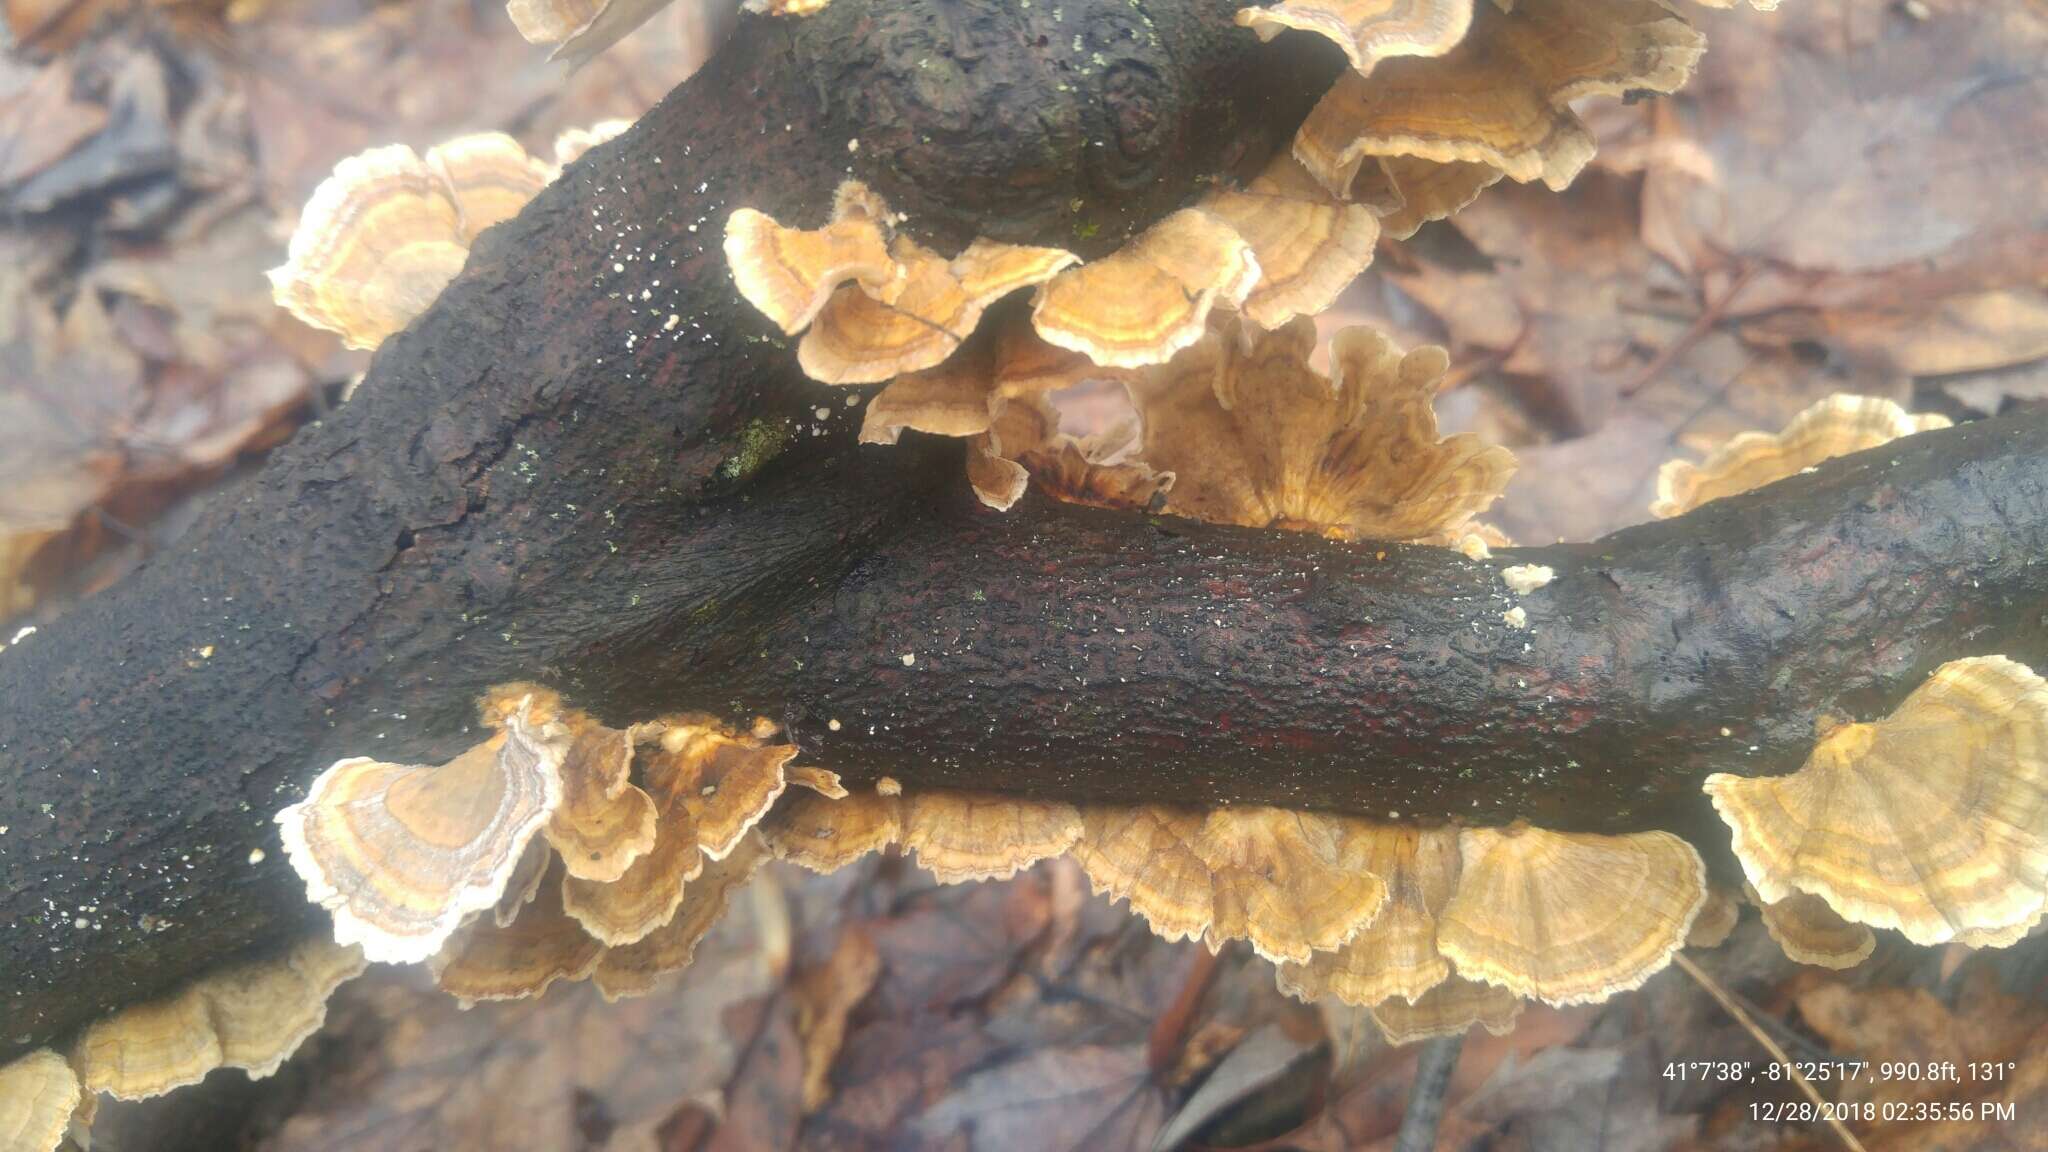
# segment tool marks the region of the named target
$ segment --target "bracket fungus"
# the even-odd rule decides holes
[[[0,1147],[10,1152],[56,1152],[82,1099],[81,1085],[63,1056],[49,1049],[38,1049],[0,1067]]]
[[[1387,900],[1387,884],[1364,866],[1382,829],[1354,818],[1260,806],[1223,808],[1205,812],[1154,806],[1121,807],[1092,805],[1081,808],[1083,831],[1073,850],[1096,892],[1127,900],[1165,939],[1203,937],[1213,948],[1230,939],[1246,939],[1261,956],[1276,961],[1301,961],[1344,944],[1373,920]]]
[[[576,726],[561,767],[563,798],[543,829],[547,841],[562,858],[568,875],[597,882],[614,881],[655,845],[658,816],[652,797],[630,781],[634,747],[631,733],[587,721]]]
[[[1365,868],[1384,881],[1388,892],[1386,905],[1364,928],[1334,952],[1316,953],[1304,962],[1281,964],[1277,976],[1280,989],[1306,1001],[1330,995],[1348,1004],[1370,1007],[1396,997],[1413,1004],[1452,974],[1450,965],[1436,948],[1437,919],[1456,887],[1459,868],[1457,829],[1453,828],[1388,827],[1372,840]]]
[[[1753,888],[1748,890],[1753,902],[1758,904],[1766,931],[1787,957],[1797,963],[1833,969],[1849,969],[1866,960],[1876,948],[1876,936],[1869,927],[1842,920],[1821,898],[1805,893],[1795,893],[1780,901],[1766,902],[1756,897]]]
[[[1464,39],[1473,17],[1473,0],[1282,0],[1269,6],[1245,8],[1236,13],[1236,23],[1252,29],[1263,40],[1270,40],[1288,28],[1321,34],[1343,49],[1354,71],[1368,76],[1380,60],[1400,56],[1442,56]]]
[[[594,57],[631,33],[674,0],[507,0],[506,12],[523,38],[530,44],[555,46],[552,57],[579,63]]]
[[[1762,900],[1776,904],[1802,892],[1819,897],[1839,916],[1853,923],[1898,930],[1916,944],[1941,944],[1974,932],[1989,940],[2040,915],[2048,893],[2048,683],[2025,666],[1998,655],[1945,663],[1882,721],[1840,724],[1824,732],[1803,767],[1787,776],[1754,778],[1717,774],[1706,778],[1705,790],[1732,833],[1733,851]]]
[[[309,898],[334,914],[336,941],[361,944],[370,960],[399,963],[420,962],[440,948],[468,914],[492,909],[510,880],[530,839],[547,823],[563,797],[559,773],[566,743],[552,724],[536,726],[514,713],[496,734],[441,766],[398,765],[357,757],[341,760],[317,777],[305,799],[276,814],[289,860],[307,886]]]
[[[1708,502],[1748,491],[1790,477],[1827,459],[1876,447],[1915,433],[1951,426],[1949,418],[1936,414],[1914,415],[1887,398],[1834,394],[1802,410],[1779,433],[1745,432],[1733,437],[1698,464],[1674,459],[1661,466],[1657,479],[1657,497],[1649,509],[1662,519],[1680,515]]]
[[[1481,7],[1459,45],[1438,58],[1385,60],[1368,77],[1352,70],[1343,74],[1302,124],[1293,152],[1331,192],[1345,195],[1367,157],[1406,156],[1442,164],[1483,163],[1522,183],[1540,179],[1555,190],[1566,187],[1595,153],[1594,138],[1569,105],[1583,96],[1675,91],[1685,83],[1705,45],[1700,35],[1660,0],[1520,0],[1507,12]]]
[[[342,160],[308,200],[289,244],[287,263],[269,272],[275,301],[308,325],[336,332],[350,348],[373,349],[424,311],[463,267],[471,243],[481,231],[516,214],[554,175],[553,169],[530,156],[507,135],[490,133],[459,137],[429,150],[423,158],[402,144],[376,148]]]
[[[1468,433],[1439,438],[1432,400],[1448,362],[1442,349],[1427,347],[1403,354],[1384,336],[1365,327],[1342,330],[1330,343],[1335,380],[1314,371],[1307,361],[1316,341],[1312,323],[1304,319],[1254,337],[1248,351],[1215,333],[1162,370],[1142,375],[1130,385],[1144,424],[1143,462],[1175,476],[1166,496],[1164,511],[1212,522],[1313,531],[1344,539],[1455,541],[1466,524],[1499,496],[1513,470],[1513,455]]]
[[[1344,202],[1328,193],[1293,156],[1282,154],[1242,189],[1223,188],[1208,194],[1196,205],[1197,209],[1229,225],[1249,247],[1259,270],[1258,280],[1241,304],[1243,315],[1262,328],[1274,328],[1297,316],[1314,316],[1330,307],[1341,292],[1370,264],[1380,228],[1375,217],[1364,205]]]
[[[1704,865],[1690,843],[1663,831],[1611,836],[1557,832],[1517,825],[1503,829],[1465,829],[1460,835],[1461,873],[1456,890],[1437,922],[1438,947],[1462,975],[1555,1005],[1592,1002],[1638,986],[1668,964],[1707,899]]]
[[[1461,1035],[1477,1024],[1493,1035],[1503,1035],[1512,1030],[1525,1002],[1506,989],[1453,976],[1434,986],[1413,1002],[1397,997],[1386,1000],[1367,1010],[1389,1043],[1401,1046],[1433,1038]]]
[[[1251,245],[1228,224],[1196,208],[1170,214],[1109,256],[1061,272],[1041,286],[1033,304],[1033,324],[1041,337],[1053,345],[1083,354],[1099,366],[1132,368],[1163,363],[1204,335],[1213,306],[1240,307],[1259,281],[1261,271]]]
[[[558,864],[546,873],[533,904],[508,926],[501,926],[491,919],[479,918],[468,923],[428,963],[437,985],[466,1004],[481,1001],[537,996],[557,979],[580,980],[590,976],[606,946],[563,910],[562,867]]]

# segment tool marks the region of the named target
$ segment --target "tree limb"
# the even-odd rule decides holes
[[[751,20],[701,75],[479,244],[466,271],[428,315],[382,348],[359,395],[222,498],[178,548],[0,658],[0,958],[0,1042],[8,1050],[60,1036],[96,1011],[149,996],[320,918],[278,851],[270,816],[339,756],[436,763],[473,741],[473,701],[491,683],[541,678],[615,721],[688,707],[784,718],[811,761],[849,775],[1106,800],[1275,803],[1615,830],[1658,825],[1714,833],[1696,785],[1706,771],[1780,772],[1797,766],[1820,710],[1882,713],[1942,660],[1994,650],[2048,664],[2048,418],[2035,416],[1928,434],[1665,524],[1479,564],[1445,550],[1358,545],[1059,507],[1033,496],[1008,516],[972,504],[954,445],[858,450],[840,394],[799,379],[783,341],[733,293],[716,240],[733,206],[814,223],[848,170],[873,182],[945,251],[975,233],[1098,251],[1282,142],[1340,62],[1311,36],[1261,46],[1229,25],[1230,4],[1070,0],[1026,9],[1004,0],[841,1],[807,21]],[[1523,600],[1532,629],[1508,627],[1499,566],[1550,563],[1559,579]]]

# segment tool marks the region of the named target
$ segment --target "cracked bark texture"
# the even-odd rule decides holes
[[[0,1057],[64,1034],[98,1011],[159,993],[211,966],[319,920],[280,852],[269,817],[341,755],[433,763],[474,740],[471,699],[489,684],[602,661],[621,643],[671,644],[715,624],[740,628],[837,573],[914,509],[937,473],[851,452],[851,414],[796,372],[788,342],[735,296],[719,245],[726,214],[745,203],[792,222],[819,222],[844,176],[865,178],[911,215],[909,229],[950,252],[976,232],[1097,252],[1199,194],[1208,178],[1255,169],[1290,133],[1342,62],[1312,37],[1265,47],[1230,23],[1235,4],[1198,0],[1080,0],[1025,7],[1006,0],[845,0],[806,20],[747,19],[719,55],[622,138],[586,157],[515,219],[481,236],[464,273],[425,317],[385,344],[353,401],[279,450],[256,477],[221,496],[185,540],[0,660]]]

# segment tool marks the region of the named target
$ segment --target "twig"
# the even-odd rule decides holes
[[[1431,1152],[1435,1147],[1446,1103],[1449,1083],[1460,1058],[1464,1035],[1434,1038],[1425,1042],[1421,1049],[1406,1111],[1396,1137],[1395,1152]]]
[[[1683,953],[1676,953],[1673,958],[1675,963],[1708,993],[1746,1030],[1754,1037],[1777,1062],[1789,1071],[1794,1081],[1826,1123],[1852,1152],[1868,1152],[1855,1135],[1847,1129],[1822,1097],[1784,1051],[1718,983],[1708,976]]]

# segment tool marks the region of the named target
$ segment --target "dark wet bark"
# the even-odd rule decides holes
[[[788,342],[735,297],[719,245],[728,212],[750,204],[793,223],[819,223],[841,178],[864,177],[911,215],[907,227],[949,252],[975,232],[1096,252],[1199,194],[1210,177],[1253,169],[1287,136],[1342,61],[1311,37],[1263,47],[1229,22],[1235,4],[1193,0],[1075,0],[1022,7],[1011,0],[843,0],[807,20],[746,19],[723,52],[623,138],[580,163],[518,218],[482,237],[463,276],[422,320],[382,348],[357,398],[280,450],[167,555],[0,658],[0,1054],[63,1033],[97,1010],[150,995],[313,917],[279,851],[269,817],[338,755],[433,760],[465,744],[472,698],[491,682],[603,661],[608,651],[728,627],[756,627],[814,582],[827,583],[916,510],[932,477],[895,459],[850,455],[852,411],[795,372]]]
[[[0,658],[0,1044],[37,1043],[319,919],[279,851],[270,816],[341,755],[432,763],[473,741],[472,702],[490,683],[540,678],[615,720],[686,707],[784,718],[812,763],[870,777],[1118,800],[1263,800],[1368,812],[1613,829],[1673,825],[1712,838],[1696,786],[1705,771],[1783,771],[1797,765],[1820,709],[1879,714],[1942,660],[1993,650],[2048,664],[2048,416],[1931,434],[1670,524],[1480,564],[1434,549],[1361,546],[1027,503],[1003,517],[971,503],[953,444],[856,450],[843,394],[799,379],[787,343],[734,297],[717,243],[729,209],[748,203],[795,222],[816,221],[847,170],[872,179],[947,249],[974,231],[1096,250],[1283,140],[1337,60],[1309,37],[1261,47],[1228,29],[1229,3],[839,1],[812,21],[750,21],[702,75],[477,246],[469,269],[425,318],[384,347],[357,398],[282,449],[169,554]],[[1529,560],[1557,566],[1558,582],[1522,601],[1531,629],[1508,628],[1499,567]]]

